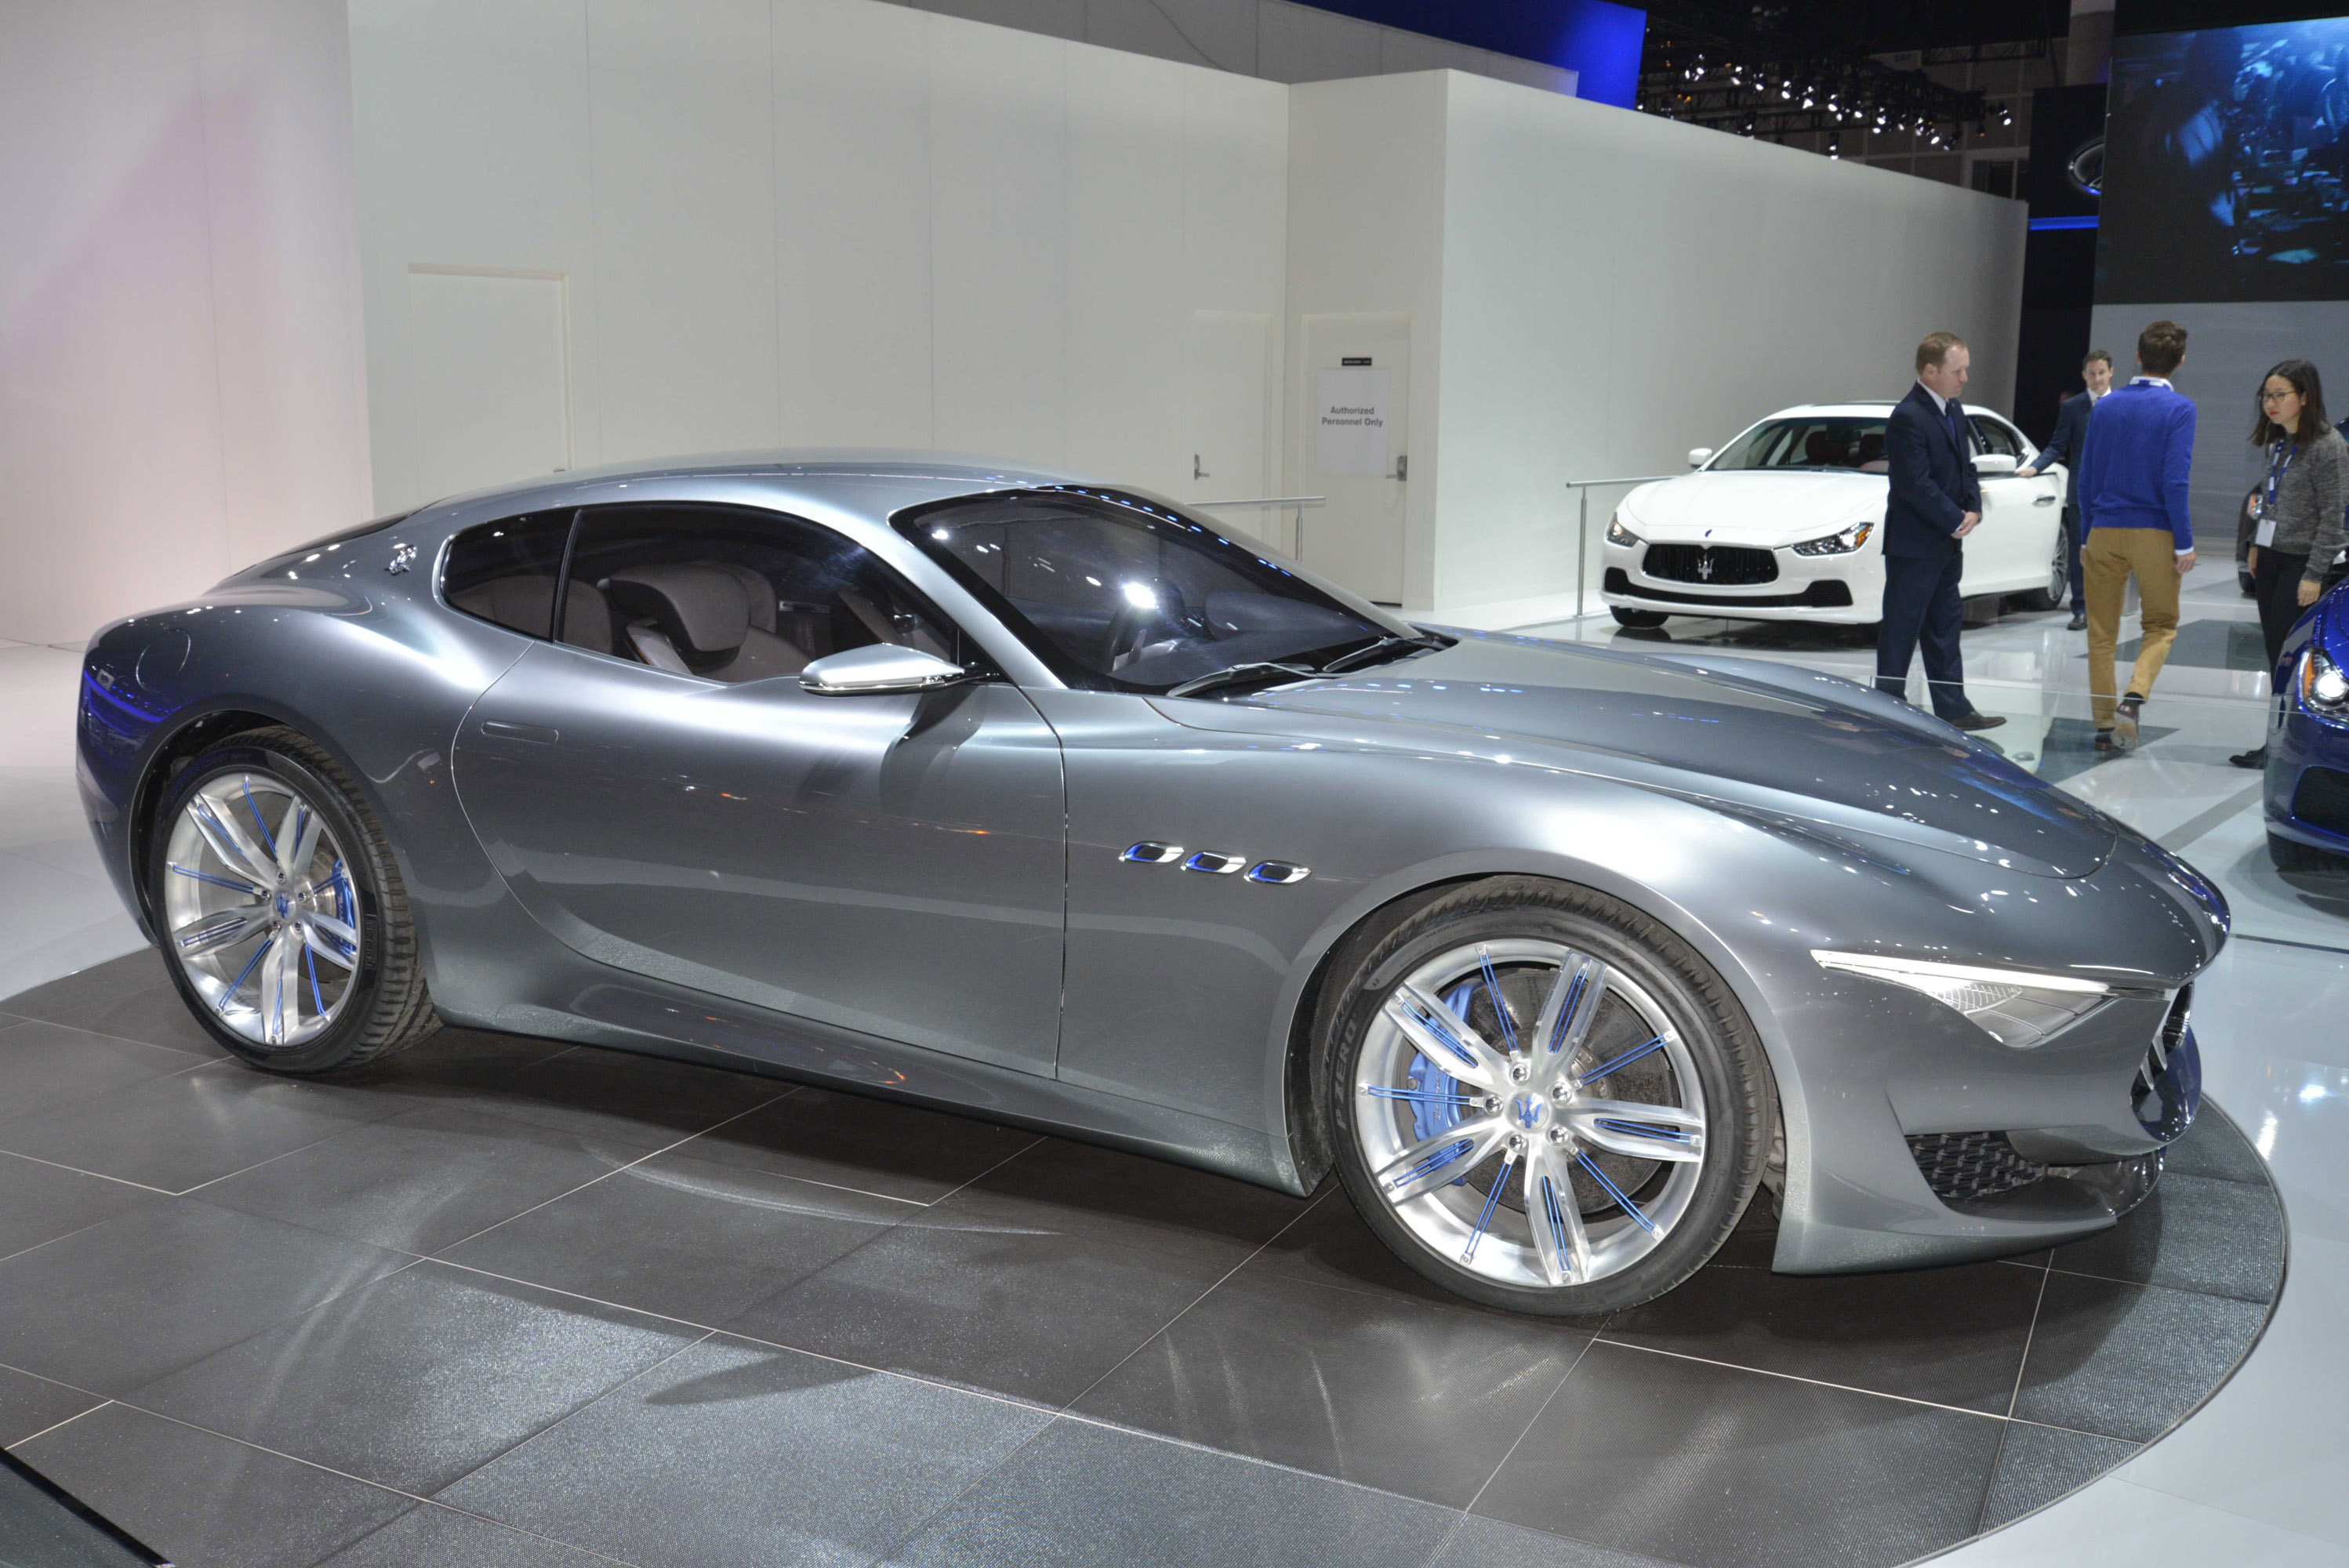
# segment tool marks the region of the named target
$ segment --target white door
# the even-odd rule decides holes
[[[1278,403],[1271,391],[1276,373],[1275,317],[1268,314],[1201,310],[1194,313],[1185,344],[1190,479],[1185,498],[1193,501],[1266,499],[1273,495],[1273,458],[1278,447]],[[1235,508],[1215,513],[1218,522],[1284,553],[1295,553],[1293,512],[1279,509]]]
[[[412,265],[408,278],[419,501],[565,470],[574,465],[567,378],[565,280],[559,274],[532,274]]]
[[[1982,499],[1982,521],[1965,542],[1965,567],[1960,593],[1964,595],[2016,593],[2046,586],[2056,538],[2061,532],[2062,477],[2054,474],[2027,479],[2009,475],[1981,475],[1979,486]],[[1981,451],[2027,461],[2029,448],[2020,434],[1992,417],[1973,415]]]
[[[1405,504],[1410,481],[1408,407],[1410,317],[1402,313],[1307,315],[1303,320],[1302,418],[1289,471],[1302,476],[1301,492],[1327,496],[1326,505],[1303,511],[1299,557],[1305,565],[1375,602],[1398,605],[1402,599]]]

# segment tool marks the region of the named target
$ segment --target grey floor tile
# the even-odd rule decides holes
[[[933,1520],[887,1561],[913,1568],[990,1568],[1015,1563],[1025,1568],[1216,1568],[1242,1564],[1330,1563],[1356,1568],[1421,1568],[1454,1518],[1448,1510],[1250,1461],[1063,1418]]]
[[[1298,1221],[1282,1231],[1247,1264],[1249,1274],[1281,1276],[1394,1298],[1484,1311],[1406,1265],[1364,1222],[1345,1192],[1332,1183]]]
[[[2170,1175],[2192,1175],[2268,1185],[2271,1181],[2266,1162],[2232,1120],[2207,1098],[2200,1112],[2185,1135],[2168,1148],[2165,1155],[2165,1182]]]
[[[0,1367],[0,1448],[10,1448],[27,1438],[104,1403],[102,1398],[7,1367]]]
[[[434,1253],[643,1157],[649,1148],[484,1114],[452,1101],[356,1128],[202,1189],[202,1201],[298,1223],[347,1238],[419,1253]]]
[[[719,1326],[749,1306],[865,1243],[905,1216],[921,1212],[919,1206],[672,1154],[637,1164],[481,1233],[445,1253],[453,1262],[708,1326]]]
[[[111,1396],[126,1392],[393,1270],[408,1260],[400,1255],[276,1222],[182,1201],[162,1201],[0,1261],[0,1363]]]
[[[1582,1542],[1471,1514],[1463,1517],[1428,1568],[1678,1568],[1661,1560]]]
[[[1072,1399],[1132,1353],[1247,1255],[1231,1243],[1161,1233],[1157,1246],[1123,1245],[1054,1228],[1052,1212],[1038,1204],[997,1204],[965,1193],[916,1215],[799,1284],[753,1305],[724,1326],[740,1334],[991,1393],[1059,1407]]]
[[[2139,1207],[2109,1231],[2054,1251],[2054,1268],[2262,1303],[2272,1298],[2283,1268],[2283,1220],[2280,1201],[2269,1185],[2170,1172]]]
[[[2121,1464],[2138,1451],[2139,1445],[2014,1421],[2008,1426],[1994,1480],[1986,1501],[1981,1528],[1991,1530],[2057,1499]]]
[[[164,1201],[160,1194],[147,1189],[32,1160],[0,1153],[0,1259],[146,1204]]]
[[[208,1057],[227,1055],[194,1018],[166,972],[162,954],[150,948],[98,965],[0,1001],[0,1013],[49,1021]]]
[[[23,1445],[17,1456],[181,1568],[304,1568],[413,1506],[411,1499],[119,1405],[110,1405]]]
[[[1607,1339],[2002,1416],[2007,1412],[2024,1353],[2042,1279],[2034,1270],[1984,1264],[1905,1273],[1833,1276],[1785,1276],[1757,1270],[1707,1267],[1664,1296],[1609,1320],[1602,1333]]]
[[[150,1568],[156,1558],[151,1549],[137,1550],[115,1532],[104,1529],[59,1495],[36,1474],[28,1474],[19,1461],[0,1463],[0,1563],[14,1568]]]
[[[2049,1275],[2013,1414],[2023,1419],[2138,1442],[2150,1441],[2174,1424],[2221,1381],[2254,1341],[2268,1314],[2267,1305],[2058,1273]]]
[[[1143,1247],[1222,1248],[1236,1263],[1301,1215],[1313,1202],[1210,1173],[1092,1145],[1049,1138],[980,1179],[955,1201],[990,1199],[998,1214],[1015,1214],[1063,1233]]]
[[[1599,1343],[1593,1345],[1475,1504],[1475,1513],[1601,1545],[1691,1563],[1795,1568],[1901,1563],[1970,1535],[1992,1475],[2002,1424],[1996,1419]]]
[[[631,1562],[652,1563],[862,1565],[889,1548],[1047,1423],[1036,1410],[722,1337],[704,1341],[439,1494],[440,1501]]]
[[[50,1115],[0,1126],[0,1150],[171,1191],[184,1191],[305,1146],[398,1107],[373,1107],[327,1089],[222,1060],[68,1106]]]
[[[1458,1509],[1470,1502],[1580,1355],[1590,1332],[1550,1322],[1454,1310],[1244,1270],[1209,1294],[1077,1402],[1073,1412]]]
[[[467,1100],[474,1109],[550,1128],[595,1137],[662,1146],[703,1131],[790,1092],[792,1085],[773,1079],[623,1051],[583,1047],[490,1077]]]
[[[198,1067],[202,1060],[187,1053],[34,1019],[0,1026],[0,1124],[17,1122],[78,1102]]]
[[[434,1491],[691,1343],[698,1332],[658,1320],[427,1263],[357,1289],[130,1393],[129,1403],[419,1496]]]
[[[419,1506],[322,1562],[317,1568],[596,1568],[611,1560],[587,1553],[539,1535],[531,1534],[428,1502]]]
[[[681,1148],[678,1152],[719,1163],[733,1164],[920,1202],[934,1202],[1034,1142],[1037,1135],[968,1118],[850,1094],[802,1088]]]

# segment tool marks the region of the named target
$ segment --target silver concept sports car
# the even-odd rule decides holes
[[[1372,1228],[1420,1272],[1475,1300],[1545,1314],[1601,1313],[1656,1296],[1701,1265],[1766,1188],[1782,1271],[1844,1272],[2023,1252],[2106,1227],[2147,1191],[2199,1099],[2189,994],[2228,930],[2222,900],[2179,860],[1934,719],[1855,684],[1770,663],[1626,654],[1408,624],[1165,500],[1064,476],[896,453],[726,457],[586,474],[446,501],[324,540],[241,572],[193,603],[117,622],[90,643],[80,713],[81,782],[102,853],[196,1015],[230,1051],[264,1070],[314,1074],[372,1061],[448,1022],[656,1053],[901,1097],[1121,1146],[1303,1194],[1335,1171]]]

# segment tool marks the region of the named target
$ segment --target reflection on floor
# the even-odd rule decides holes
[[[1698,1276],[1659,1303],[1594,1324],[1543,1321],[1472,1308],[1402,1267],[1332,1188],[1304,1201],[1135,1157],[931,1112],[623,1054],[453,1030],[361,1076],[317,1084],[270,1078],[219,1057],[179,1006],[157,956],[141,952],[8,1000],[0,1021],[0,1411],[29,1402],[15,1452],[182,1563],[407,1563],[463,1546],[497,1561],[585,1561],[523,1555],[518,1531],[645,1566],[711,1563],[1356,1563],[1896,1564],[2008,1521],[2121,1462],[2175,1424],[2235,1367],[2266,1324],[2282,1267],[2283,1218],[2257,1152],[2220,1115],[2197,1123],[2158,1194],[2117,1231],[2033,1258],[1878,1277],[1775,1276],[1766,1204]]]
[[[2266,862],[2255,779],[2224,760],[2258,738],[2266,678],[2235,654],[2251,610],[2222,581],[2189,590],[2186,630],[2133,755],[2087,751],[2084,639],[2055,615],[2010,617],[1964,634],[1976,702],[2011,718],[1994,736],[2013,758],[2178,848],[2226,888],[2239,933],[2197,996],[2210,1090],[2242,1129],[2208,1122],[2129,1230],[2050,1258],[1874,1279],[1787,1280],[1754,1267],[1768,1242],[1760,1216],[1684,1294],[1599,1326],[1526,1323],[1442,1298],[1386,1258],[1334,1195],[1308,1202],[983,1124],[599,1052],[455,1032],[353,1084],[272,1081],[216,1058],[144,954],[87,969],[139,944],[81,839],[68,752],[72,655],[0,647],[0,794],[17,826],[0,843],[0,995],[61,975],[0,1037],[0,1439],[190,1565],[670,1563],[1601,1564],[1898,1562],[2025,1511],[2119,1461],[2085,1489],[1953,1552],[1953,1563],[2349,1563],[2349,1355],[2340,1334],[2349,1285],[2349,881],[2278,876]],[[1727,648],[1867,677],[1871,651],[1848,633],[1680,620],[1640,640],[1594,619],[1548,634],[1630,646]],[[2261,1330],[2280,1229],[2260,1161],[2290,1217],[2290,1275],[2251,1357],[2206,1406],[2148,1448]]]

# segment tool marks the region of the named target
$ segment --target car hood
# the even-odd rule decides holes
[[[1824,828],[1841,840],[1921,846],[2041,876],[2076,878],[2093,874],[2111,854],[2119,825],[1982,745],[1899,701],[1828,675],[1755,661],[1625,654],[1528,638],[1453,630],[1456,645],[1340,678],[1309,681],[1238,699],[1259,710],[1381,721],[1419,732],[1417,743],[1489,761],[1547,764],[1694,799],[1773,826]]]
[[[1693,542],[1777,547],[1831,533],[1855,521],[1883,517],[1889,487],[1885,476],[1847,470],[1701,471],[1651,484],[1630,494],[1616,513],[1625,526],[1650,542]]]

